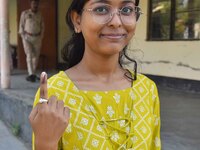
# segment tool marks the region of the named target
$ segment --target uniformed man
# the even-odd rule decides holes
[[[27,81],[35,82],[37,78],[36,74],[36,69],[39,59],[40,52],[42,41],[44,30],[44,22],[41,13],[38,9],[39,5],[39,0],[30,0],[30,4],[31,8],[22,12],[20,20],[19,30],[19,34],[21,35],[22,40],[24,49],[26,56],[27,67],[28,71],[28,75],[26,78]]]

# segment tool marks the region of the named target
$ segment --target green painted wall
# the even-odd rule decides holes
[[[17,29],[18,31],[17,26],[17,0],[9,0],[9,17],[10,33],[10,44],[17,45]]]
[[[69,5],[69,0],[59,0],[58,3],[58,46],[59,54],[57,55],[59,55],[58,59],[59,57],[59,62],[62,62],[61,55],[61,50],[63,47],[63,46],[69,38],[70,36],[70,34],[65,21],[65,17],[67,9]]]

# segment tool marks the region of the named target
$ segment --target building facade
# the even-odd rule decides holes
[[[142,8],[143,14],[138,22],[135,36],[130,44],[130,55],[138,61],[138,70],[139,72],[155,76],[167,77],[179,79],[184,79],[189,80],[200,81],[200,58],[199,60],[200,52],[200,4],[200,0],[179,0],[175,1],[171,0],[140,0],[140,7]],[[57,35],[57,41],[55,41],[57,46],[57,65],[64,63],[61,58],[61,51],[62,47],[66,41],[70,36],[70,32],[66,26],[65,20],[65,16],[66,10],[69,4],[69,0],[59,0],[55,6],[54,6],[57,12],[57,17],[56,21],[57,27],[55,28]],[[18,10],[19,4],[17,4],[17,0],[10,0],[10,40],[11,44],[18,45],[18,37],[17,33],[18,23],[18,16],[16,15]],[[41,0],[41,5],[45,4],[45,0]],[[41,8],[46,8],[42,6]],[[128,67],[132,67],[131,65]]]

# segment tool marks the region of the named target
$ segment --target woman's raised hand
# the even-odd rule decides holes
[[[40,77],[40,98],[43,100],[37,104],[33,109],[30,114],[29,118],[35,137],[35,149],[38,150],[47,150],[45,149],[52,150],[57,149],[57,146],[59,141],[67,126],[69,121],[70,113],[69,108],[65,107],[64,108],[64,103],[62,100],[58,100],[55,96],[51,96],[48,100],[47,78],[47,73],[43,72]]]

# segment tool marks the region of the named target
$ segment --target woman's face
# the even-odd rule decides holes
[[[118,54],[129,42],[135,33],[136,23],[135,14],[134,16],[130,13],[135,7],[134,0],[89,0],[85,5],[81,16],[77,17],[75,25],[78,30],[82,32],[85,40],[85,52],[90,51],[103,55],[111,55]],[[117,10],[122,10],[120,11]]]

